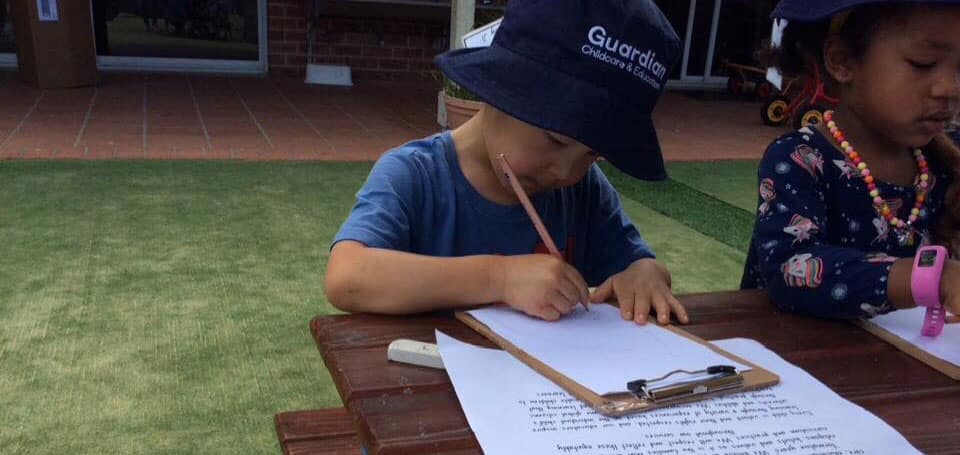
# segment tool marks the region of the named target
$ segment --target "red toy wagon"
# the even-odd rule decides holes
[[[823,113],[836,106],[839,100],[826,94],[825,87],[819,68],[813,67],[810,72],[813,76],[785,78],[784,90],[778,90],[766,79],[767,69],[724,61],[724,65],[730,75],[727,85],[728,92],[736,95],[753,94],[766,100],[761,110],[761,118],[764,124],[770,126],[781,126],[792,120],[793,127],[798,128],[823,122]]]
[[[765,125],[774,126],[782,125],[792,118],[794,127],[798,129],[803,127],[822,123],[824,112],[833,108],[838,104],[839,100],[826,94],[825,85],[821,72],[817,66],[813,66],[809,72],[810,76],[803,77],[803,86],[797,92],[798,78],[789,79],[782,91],[771,96],[764,105],[761,111],[761,117]]]

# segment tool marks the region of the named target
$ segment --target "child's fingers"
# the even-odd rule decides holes
[[[619,307],[621,316],[625,321],[629,321],[633,320],[635,315],[634,310],[634,301],[631,297],[630,299],[622,298],[620,300]]]
[[[633,309],[634,313],[633,318],[636,323],[640,325],[645,325],[649,315],[651,307],[651,303],[648,296],[633,292],[633,303],[634,301]]]
[[[665,297],[660,292],[655,292],[650,298],[655,312],[657,316],[657,322],[661,325],[669,324],[670,319],[671,309]]]
[[[624,288],[616,283],[613,283],[613,297],[616,298],[620,310],[621,316],[625,321],[630,321],[634,319],[635,315],[635,303],[633,291],[631,288]]]
[[[536,316],[544,320],[549,321],[555,321],[560,320],[561,314],[553,305],[543,305],[538,307],[538,312],[537,310]]]
[[[944,301],[944,305],[949,312],[956,315],[960,315],[960,299],[956,298],[952,298],[952,295]]]
[[[607,301],[612,297],[613,289],[612,282],[612,278],[609,278],[600,285],[590,296],[590,301],[593,303],[601,303]],[[621,312],[623,309],[621,307]]]
[[[556,290],[553,305],[563,314],[568,314],[580,300],[580,295],[579,291],[573,283],[572,283],[563,279]]]
[[[689,324],[689,317],[687,312],[685,308],[679,300],[675,298],[672,294],[667,294],[667,301],[679,321],[683,324]]]
[[[582,303],[586,304],[590,302],[590,297],[589,288],[585,280],[579,272],[574,267],[570,266],[568,269],[568,279],[573,283],[579,294],[578,303],[582,302]]]

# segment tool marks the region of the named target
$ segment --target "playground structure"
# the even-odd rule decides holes
[[[763,124],[770,126],[780,126],[792,121],[792,127],[797,128],[823,123],[823,113],[837,105],[838,99],[826,94],[826,84],[818,67],[811,67],[808,76],[796,76],[785,78],[782,89],[778,90],[766,79],[767,69],[728,62],[723,63],[730,75],[727,86],[729,92],[736,95],[752,94],[765,100],[760,113]]]

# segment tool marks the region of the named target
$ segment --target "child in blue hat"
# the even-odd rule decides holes
[[[916,306],[911,279],[920,277],[912,265],[919,248],[941,244],[955,260],[960,252],[960,151],[943,132],[960,108],[960,1],[782,0],[773,14],[778,21],[773,42],[781,41],[774,51],[778,67],[791,72],[815,66],[824,69],[841,100],[835,111],[826,113],[824,122],[782,136],[770,145],[759,167],[759,210],[743,283],[744,288],[764,287],[777,305],[786,310],[827,318],[855,319]],[[931,287],[949,311],[960,314],[960,262],[947,259],[939,282],[918,284]]]
[[[672,313],[687,323],[685,310],[671,294],[671,279],[624,212],[615,190],[595,163],[600,156],[634,177],[652,180],[665,179],[665,170],[651,116],[681,47],[679,40],[666,18],[650,0],[511,0],[491,47],[458,50],[439,56],[437,62],[446,76],[487,103],[478,114],[460,128],[401,146],[382,155],[358,194],[355,207],[335,238],[326,276],[326,295],[335,306],[346,311],[399,314],[461,308],[500,301],[535,317],[553,321],[572,311],[580,303],[618,300],[623,318],[643,324],[653,309],[660,323],[667,323]],[[546,250],[506,176],[499,156],[505,157],[565,259],[541,253]],[[600,286],[591,296],[589,286]]]

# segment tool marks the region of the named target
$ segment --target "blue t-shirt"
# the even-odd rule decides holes
[[[357,202],[333,243],[348,240],[357,241],[369,247],[396,250],[438,257],[455,257],[486,254],[515,255],[547,252],[522,205],[505,206],[489,201],[476,191],[462,173],[454,143],[448,132],[412,142],[388,152],[378,160],[357,196]],[[553,239],[568,261],[581,273],[591,286],[598,285],[611,275],[621,272],[637,259],[654,256],[622,208],[618,194],[595,164],[580,182],[570,187],[543,191],[530,197]]]
[[[916,234],[913,244],[901,244],[898,234],[876,210],[867,188],[855,165],[823,135],[810,129],[802,129],[779,138],[768,149],[759,166],[759,208],[742,288],[765,288],[774,302],[783,309],[820,317],[849,319],[872,316],[894,310],[887,297],[887,279],[893,263],[899,258],[913,257],[920,246],[930,241],[930,234],[942,211],[950,181],[947,169],[927,155],[932,177],[925,205],[915,225]],[[907,219],[916,201],[916,189],[876,181],[882,196],[901,219]]]

